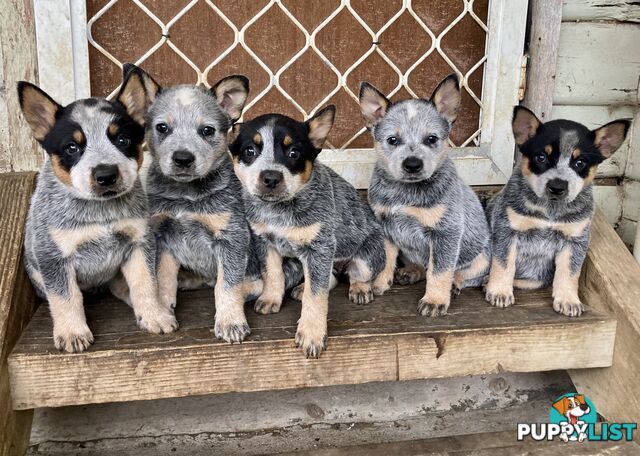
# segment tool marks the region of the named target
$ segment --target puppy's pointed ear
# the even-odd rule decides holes
[[[383,118],[390,103],[390,102],[380,91],[370,84],[366,82],[362,82],[360,87],[359,96],[359,101],[362,115],[366,127],[370,129],[381,119]]]
[[[630,126],[630,121],[626,120],[615,120],[593,131],[594,135],[594,143],[597,148],[605,159],[608,158],[621,146],[625,139]]]
[[[454,73],[444,78],[438,85],[434,91],[430,99],[433,103],[440,114],[452,124],[456,120],[461,102],[461,97],[460,86],[458,76]]]
[[[144,125],[144,117],[148,109],[162,88],[150,75],[140,68],[130,63],[123,64],[123,82],[120,90],[116,98],[125,108],[128,114],[140,125]]]
[[[308,129],[308,135],[311,142],[316,149],[321,149],[333,125],[336,109],[334,105],[329,105],[317,113],[306,122]]]
[[[566,397],[564,397],[557,401],[553,404],[553,408],[557,410],[562,416],[565,416],[567,411],[569,407],[568,400]]]
[[[218,102],[220,106],[229,116],[235,123],[241,116],[243,108],[249,93],[249,79],[241,75],[232,75],[222,79],[213,86],[211,90]]]
[[[20,81],[17,86],[19,100],[21,108],[25,118],[32,130],[35,139],[42,142],[55,123],[57,113],[62,107],[43,91],[36,86],[28,82]]]
[[[522,106],[515,106],[513,115],[512,126],[515,142],[519,146],[523,144],[531,138],[536,135],[541,123],[532,111]]]

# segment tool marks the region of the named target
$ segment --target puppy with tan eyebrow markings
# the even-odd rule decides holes
[[[507,307],[514,304],[513,288],[532,289],[553,286],[553,307],[556,312],[572,317],[580,316],[584,310],[578,294],[578,279],[587,251],[594,208],[592,185],[598,165],[613,154],[623,143],[630,124],[627,120],[616,120],[592,131],[579,123],[567,120],[555,120],[542,124],[534,113],[523,107],[515,107],[512,125],[516,143],[522,155],[520,166],[515,169],[507,184],[490,202],[488,208],[493,240],[493,257],[489,280],[486,286],[486,300],[496,307]]]
[[[249,82],[246,77],[237,75],[223,78],[209,90],[202,87],[185,85],[162,89],[150,76],[139,69],[132,66],[145,80],[144,91],[137,96],[145,97],[152,103],[146,117],[146,141],[153,159],[146,181],[153,228],[157,238],[159,295],[162,305],[168,308],[175,308],[178,286],[196,287],[203,284],[214,286],[215,308],[214,336],[229,342],[241,342],[250,332],[244,311],[245,300],[255,299],[262,291],[261,271],[264,267],[264,248],[251,233],[245,216],[241,185],[233,171],[227,145],[227,131],[240,116],[249,91]],[[288,263],[285,275],[285,286],[291,287],[301,280],[302,273],[299,265]]]
[[[332,270],[339,263],[343,263],[350,281],[349,296],[351,301],[361,304],[369,303],[375,294],[383,294],[391,284],[393,267],[387,268],[386,253],[383,234],[370,209],[353,187],[329,168],[316,161],[334,121],[335,107],[328,106],[303,123],[281,115],[267,114],[235,127],[230,134],[233,142],[230,148],[236,173],[243,185],[246,211],[250,226],[267,244],[266,267],[263,277],[264,290],[254,306],[258,313],[274,313],[279,311],[284,297],[285,283],[283,272],[283,258],[297,258],[303,263],[304,283],[292,290],[292,297],[302,300],[302,308],[295,339],[307,357],[317,358],[326,347],[329,292],[338,282]]]
[[[172,309],[159,305],[155,272],[156,258],[155,236],[149,227],[147,202],[137,173],[142,163],[143,117],[147,106],[144,99],[135,95],[142,90],[143,80],[136,74],[129,74],[114,102],[97,98],[81,99],[63,108],[34,84],[19,82],[18,90],[22,111],[36,138],[47,153],[47,158],[40,171],[37,187],[31,201],[25,236],[25,267],[38,293],[48,301],[53,321],[54,344],[60,351],[83,352],[94,340],[86,321],[83,304],[83,291],[90,291],[109,286],[116,294],[119,289],[130,290],[125,299],[132,307],[140,328],[155,333],[171,332],[178,328]]]
[[[460,106],[460,89],[457,75],[449,75],[437,86],[430,100],[414,99],[391,103],[382,93],[366,82],[362,83],[360,91],[360,105],[365,124],[372,134],[378,158],[369,189],[369,201],[391,244],[389,248],[395,258],[399,253],[406,266],[396,272],[396,281],[403,284],[413,283],[426,277],[426,292],[418,304],[418,313],[433,317],[446,315],[450,304],[452,288],[458,294],[463,287],[480,286],[488,271],[490,259],[490,240],[488,224],[477,196],[459,177],[452,161],[447,155],[447,139]]]

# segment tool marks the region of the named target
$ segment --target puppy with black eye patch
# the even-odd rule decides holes
[[[459,177],[452,161],[447,154],[447,139],[460,106],[460,89],[457,75],[450,75],[437,86],[430,100],[414,99],[391,103],[382,93],[366,82],[362,83],[359,97],[363,118],[374,139],[374,147],[378,156],[369,190],[369,201],[386,234],[394,261],[399,254],[406,266],[397,271],[395,280],[404,284],[416,282],[426,277],[426,291],[418,304],[418,313],[433,317],[446,315],[450,304],[452,288],[457,294],[463,287],[480,286],[488,271],[490,260],[490,236],[486,217],[477,196]]]
[[[18,83],[18,92],[22,111],[36,138],[47,153],[30,206],[25,235],[25,264],[28,274],[38,293],[48,301],[53,321],[54,344],[58,349],[70,352],[82,352],[94,341],[85,317],[82,292],[94,290],[107,285],[119,289],[124,280],[131,291],[127,301],[133,308],[139,327],[154,333],[171,332],[178,328],[172,310],[159,306],[155,274],[155,238],[148,225],[148,208],[138,175],[142,160],[144,100],[131,95],[143,81],[133,74],[124,83],[114,102],[96,98],[80,100],[63,107],[36,86],[26,82]]]
[[[185,280],[179,280],[179,275],[186,276],[192,284],[213,284],[216,310],[214,330],[215,336],[228,342],[241,342],[250,332],[244,311],[244,301],[257,297],[262,291],[261,269],[264,262],[261,246],[252,236],[245,216],[241,185],[233,171],[227,143],[227,131],[240,116],[249,91],[249,80],[243,76],[230,76],[221,80],[210,89],[197,86],[184,85],[163,89],[147,74],[139,70],[147,83],[145,92],[139,95],[148,97],[152,104],[147,115],[146,141],[153,160],[148,172],[146,183],[153,226],[157,236],[159,293],[161,302],[167,308],[175,307],[178,285],[185,285]],[[301,279],[300,267],[288,270],[288,281],[294,282]]]
[[[234,127],[230,135],[233,140],[231,150],[235,171],[243,186],[247,218],[254,233],[258,234],[267,243],[266,266],[263,277],[264,291],[255,303],[255,310],[261,314],[279,312],[285,292],[285,279],[283,275],[283,258],[297,258],[302,262],[305,281],[292,291],[292,297],[302,300],[302,308],[295,339],[307,357],[316,358],[326,348],[328,300],[330,290],[338,282],[333,273],[334,263],[343,263],[350,281],[349,299],[362,305],[370,302],[375,294],[381,294],[389,288],[393,276],[387,270],[383,234],[370,209],[353,187],[329,168],[316,161],[334,121],[335,108],[329,105],[306,122],[299,122],[282,115],[268,114]]]
[[[598,165],[613,154],[623,143],[630,124],[627,120],[616,120],[593,131],[571,120],[555,120],[545,123],[540,122],[534,113],[523,107],[516,107],[514,111],[513,130],[515,141],[522,155],[520,166],[515,169],[507,184],[490,202],[488,208],[493,240],[493,257],[489,280],[486,286],[486,300],[496,307],[507,307],[514,304],[513,288],[532,289],[553,286],[553,307],[556,312],[573,317],[581,315],[585,308],[578,297],[578,279],[587,251],[594,208],[592,185]]]

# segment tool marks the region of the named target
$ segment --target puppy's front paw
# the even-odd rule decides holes
[[[94,338],[90,330],[86,324],[85,324],[77,328],[67,328],[63,330],[54,327],[54,332],[53,336],[54,340],[54,344],[57,349],[61,351],[65,351],[71,353],[79,353],[85,350],[94,342]]]
[[[495,307],[504,308],[512,306],[515,302],[513,293],[513,289],[499,289],[491,286],[490,282],[485,288],[485,300]]]
[[[254,305],[254,310],[256,313],[263,314],[278,313],[280,310],[282,304],[282,300],[277,300],[270,298],[260,296],[256,301]]]
[[[246,320],[234,322],[235,321],[227,321],[216,319],[214,327],[214,334],[219,339],[231,343],[240,343],[251,333],[250,328]]]
[[[402,285],[410,285],[418,282],[423,279],[424,279],[425,275],[418,265],[412,265],[400,268],[395,271],[394,279],[395,283]]]
[[[138,316],[137,323],[140,328],[151,333],[156,334],[171,333],[178,329],[179,326],[172,309],[169,307],[160,307],[157,311],[151,312]]]
[[[378,281],[375,281],[372,286],[373,295],[378,296],[382,295],[391,288],[393,282],[394,281],[390,280],[383,283],[382,283]]]
[[[422,298],[418,304],[417,310],[420,315],[431,317],[435,317],[447,315],[447,312],[449,307],[449,303],[434,303],[428,302],[426,298]]]
[[[295,338],[296,347],[301,348],[307,359],[308,358],[319,358],[323,350],[326,350],[327,346],[327,341],[326,324],[309,324],[299,323]]]
[[[295,300],[301,301],[302,299],[303,294],[304,290],[304,282],[303,282],[293,288],[290,293],[291,298]]]
[[[553,309],[558,313],[571,317],[577,317],[581,316],[584,311],[584,305],[578,300],[571,301],[565,300],[561,298],[555,298],[553,304]]]
[[[372,289],[370,283],[360,282],[354,282],[350,284],[349,293],[349,300],[357,304],[362,305],[370,303],[374,298]]]

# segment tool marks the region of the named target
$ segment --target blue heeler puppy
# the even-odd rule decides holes
[[[334,263],[342,263],[350,280],[349,298],[356,303],[365,304],[373,300],[373,294],[381,294],[389,288],[393,276],[385,268],[386,263],[383,233],[370,209],[353,187],[329,168],[316,161],[334,121],[335,107],[329,106],[304,123],[278,114],[268,114],[234,127],[230,135],[233,140],[231,150],[235,171],[243,185],[247,217],[254,232],[267,242],[266,267],[263,277],[264,291],[255,303],[255,310],[262,314],[279,312],[285,292],[285,277],[283,273],[283,258],[298,258],[302,263],[305,282],[293,290],[292,296],[303,301],[295,341],[308,357],[318,357],[326,346],[328,301],[329,291],[338,282],[333,274]]]
[[[160,300],[167,307],[175,307],[179,269],[183,268],[208,283],[213,283],[216,309],[214,332],[216,336],[229,342],[241,342],[250,332],[244,312],[244,301],[259,295],[262,290],[259,258],[245,217],[241,185],[233,171],[227,143],[227,132],[240,115],[249,91],[249,82],[245,76],[232,76],[222,79],[209,90],[202,87],[186,85],[163,89],[148,75],[139,69],[134,68],[146,82],[146,94],[153,103],[147,114],[146,141],[153,160],[147,176],[146,188],[158,245],[158,276]]]
[[[458,77],[451,74],[438,85],[430,100],[414,99],[392,103],[381,93],[366,82],[361,85],[360,96],[361,111],[367,127],[372,133],[378,157],[369,190],[369,202],[392,244],[394,259],[399,252],[407,267],[398,271],[396,278],[403,283],[412,283],[426,276],[426,291],[417,308],[420,314],[433,317],[446,314],[450,304],[452,288],[456,293],[465,287],[480,285],[489,269],[490,255],[490,238],[488,225],[481,205],[476,195],[459,177],[452,161],[447,154],[447,139],[460,106],[460,91]]]
[[[486,300],[497,307],[508,307],[514,304],[513,288],[532,289],[553,286],[553,307],[556,312],[572,317],[581,315],[584,309],[578,295],[578,279],[587,250],[594,207],[592,184],[598,165],[613,154],[623,142],[629,127],[629,121],[617,120],[592,131],[580,124],[569,120],[555,120],[542,124],[533,113],[524,107],[516,107],[514,111],[513,128],[516,143],[522,154],[520,166],[516,168],[506,186],[490,201],[488,209],[493,237],[493,258],[486,293]]]
[[[23,81],[17,85],[23,113],[35,137],[47,153],[30,206],[25,237],[25,263],[27,271],[38,293],[48,301],[53,321],[54,344],[58,349],[70,352],[82,352],[94,341],[85,317],[82,291],[94,290],[107,285],[120,288],[117,284],[124,279],[131,292],[126,300],[132,306],[139,326],[153,333],[171,332],[178,328],[172,309],[159,305],[155,275],[156,255],[155,238],[148,224],[147,203],[137,174],[142,161],[144,99],[135,95],[142,84],[142,79],[135,77],[129,79],[113,102],[96,98],[80,100],[63,107],[34,85]]]

